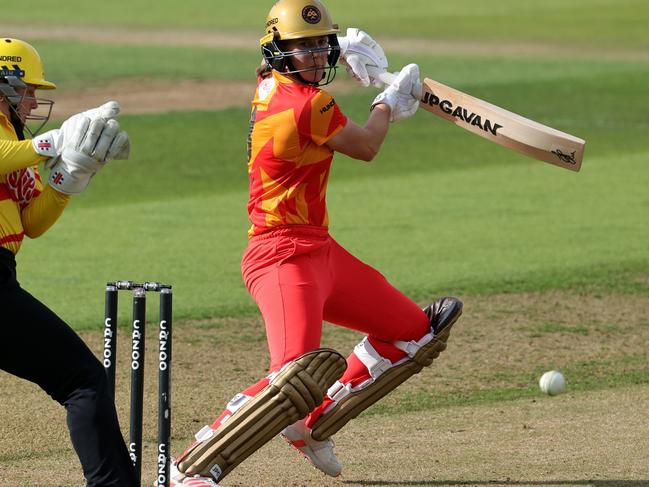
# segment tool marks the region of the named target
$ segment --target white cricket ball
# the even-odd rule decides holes
[[[539,381],[539,386],[541,391],[551,396],[557,395],[565,391],[565,379],[562,373],[556,370],[552,370],[544,373],[541,377]]]

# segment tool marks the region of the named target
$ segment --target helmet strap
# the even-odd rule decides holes
[[[22,121],[18,115],[16,110],[14,106],[10,104],[10,121],[13,126],[17,136],[18,140],[25,140],[24,131],[25,127]]]
[[[290,57],[286,57],[284,60],[283,67],[285,72],[288,72],[289,76],[293,76],[297,78],[301,83],[314,86],[317,86],[317,81],[316,83],[307,81],[302,75],[299,71],[297,71]]]

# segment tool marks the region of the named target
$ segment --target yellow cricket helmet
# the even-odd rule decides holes
[[[328,53],[328,67],[322,81],[314,84],[321,85],[331,82],[335,76],[335,67],[340,54],[340,50],[336,34],[340,31],[338,25],[333,23],[330,15],[325,5],[319,0],[279,0],[273,6],[267,16],[265,27],[265,34],[260,40],[262,54],[268,65],[274,69],[287,73],[299,73],[303,71],[293,69],[291,57],[302,53],[298,52],[286,53],[283,48],[283,41],[306,38],[327,36],[329,42]]]
[[[0,38],[0,77],[14,76],[18,78],[26,84],[33,85],[40,89],[55,89],[57,85],[45,79],[44,71],[44,67],[40,56],[33,46],[21,40],[8,38]]]
[[[53,101],[48,99],[34,98],[37,105],[35,114],[30,108],[29,113],[22,113],[19,107],[25,99],[31,98],[26,95],[25,89],[29,84],[37,89],[52,90],[56,88],[55,84],[45,79],[43,62],[35,48],[28,43],[21,40],[9,38],[0,38],[0,102],[7,102],[10,110],[10,118],[19,138],[23,139],[23,130],[27,130],[33,138],[40,131],[50,118]],[[31,126],[27,126],[25,122],[30,122]],[[35,121],[39,125],[33,126]]]

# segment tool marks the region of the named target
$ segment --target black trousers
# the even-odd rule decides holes
[[[30,294],[21,288],[16,278],[16,265],[13,253],[0,247],[0,369],[38,385],[56,401],[65,407],[67,412],[67,423],[73,445],[80,460],[88,487],[138,487],[134,470],[121,433],[113,399],[109,390],[103,366],[76,333],[54,313]]]

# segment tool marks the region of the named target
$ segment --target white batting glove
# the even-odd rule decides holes
[[[59,129],[51,130],[32,139],[32,144],[36,152],[41,155],[51,158],[55,158],[60,155],[64,147],[70,145],[77,145],[79,141],[78,137],[83,137],[85,133],[80,133],[78,129],[81,124],[83,119],[93,119],[100,118],[106,120],[115,118],[120,113],[120,107],[118,102],[114,101],[109,101],[103,105],[74,115],[65,121],[63,123]],[[57,162],[51,159],[45,162],[45,167],[49,169]]]
[[[375,98],[371,106],[371,110],[377,105],[382,103],[388,105],[391,110],[390,121],[395,122],[412,116],[417,110],[419,106],[419,101],[412,93],[414,87],[420,84],[420,79],[419,68],[417,64],[409,64],[402,69],[397,75],[395,80],[382,92]]]
[[[381,81],[368,74],[367,66],[375,67],[379,72],[385,71],[388,66],[388,62],[384,52],[380,45],[367,33],[357,28],[347,28],[346,36],[338,37],[341,50],[341,62],[346,68],[347,72],[363,86],[367,88],[371,84],[377,87],[383,87]]]
[[[129,142],[126,132],[120,130],[119,123],[115,120],[106,120],[102,118],[91,120],[85,117],[81,117],[75,130],[76,134],[85,134],[78,138],[78,143],[64,148],[60,156],[55,159],[51,168],[48,182],[57,191],[67,194],[78,194],[85,190],[92,177],[112,159],[117,155],[128,156]]]

